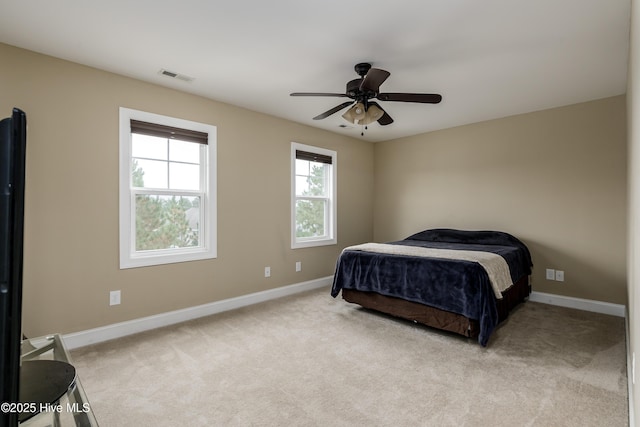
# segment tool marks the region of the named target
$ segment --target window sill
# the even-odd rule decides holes
[[[141,267],[168,264],[210,259],[215,259],[217,256],[214,250],[197,249],[188,252],[178,253],[167,253],[161,254],[157,253],[143,254],[137,254],[133,256],[125,257],[121,258],[120,263],[120,269],[124,269]]]
[[[313,247],[324,246],[337,245],[337,239],[323,239],[321,240],[314,240],[304,241],[292,242],[291,248],[294,249]]]

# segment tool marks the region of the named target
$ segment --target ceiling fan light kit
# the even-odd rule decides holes
[[[351,123],[358,125],[367,125],[374,122],[379,120],[382,116],[383,112],[380,108],[375,105],[370,105],[366,110],[363,103],[357,103],[353,106],[342,115],[343,118]]]
[[[297,92],[291,93],[290,96],[308,96],[343,97],[351,98],[352,101],[345,102],[313,118],[315,120],[321,120],[347,107],[352,106],[341,116],[348,122],[359,125],[367,125],[376,121],[383,126],[391,124],[393,120],[380,105],[370,100],[377,99],[383,101],[422,103],[436,104],[442,101],[442,96],[438,94],[408,93],[379,93],[379,87],[391,74],[387,71],[371,67],[370,63],[359,63],[353,68],[361,77],[350,81],[346,84],[346,93],[331,93]]]

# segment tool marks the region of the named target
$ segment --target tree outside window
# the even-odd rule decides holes
[[[199,237],[199,197],[194,197],[138,194],[135,198],[135,211],[136,229],[135,250],[140,251],[194,247],[198,247]],[[144,170],[138,165],[137,158],[132,161],[133,187],[144,188]]]
[[[325,227],[328,202],[326,198],[326,177],[328,168],[326,164],[304,160],[296,160],[296,181],[301,183],[297,187],[297,192],[299,196],[296,202],[296,236],[299,238],[317,237],[326,235],[326,225]]]

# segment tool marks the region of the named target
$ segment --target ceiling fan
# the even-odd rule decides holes
[[[346,85],[346,93],[338,93],[293,92],[289,96],[313,96],[336,97],[346,97],[351,99],[313,118],[315,120],[321,120],[351,105],[353,106],[341,116],[346,120],[357,125],[367,125],[375,121],[384,126],[393,123],[393,120],[378,103],[370,100],[375,99],[382,101],[390,101],[437,104],[442,101],[442,96],[438,94],[408,93],[379,93],[379,87],[391,74],[387,71],[371,67],[370,63],[358,63],[354,68],[360,78],[349,81]]]

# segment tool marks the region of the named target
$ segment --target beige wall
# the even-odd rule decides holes
[[[0,44],[0,115],[7,116],[13,106],[24,108],[28,117],[24,292],[24,332],[31,336],[54,332],[69,333],[332,275],[339,250],[344,246],[372,239],[373,167],[373,148],[371,144],[210,100]],[[216,125],[218,130],[218,259],[124,270],[119,270],[118,245],[118,114],[120,106]],[[338,246],[290,250],[290,141],[332,149],[338,152]],[[122,290],[122,305],[109,307],[109,290]],[[302,261],[303,272],[295,273],[295,261]],[[264,278],[264,268],[271,265],[272,277]]]
[[[601,100],[474,124],[376,144],[375,149],[375,171],[374,240],[381,241],[400,239],[423,229],[438,227],[473,229],[497,229],[512,233],[523,240],[531,249],[534,263],[533,290],[569,296],[626,304],[626,201],[626,119],[625,96],[618,96]],[[546,281],[545,268],[565,270],[565,282]]]
[[[0,68],[0,113],[16,106],[27,111],[29,124],[25,245],[25,334],[78,331],[331,275],[338,252],[344,246],[371,240],[384,241],[399,239],[425,228],[444,227],[505,230],[521,238],[531,247],[534,259],[534,290],[626,304],[626,110],[623,96],[454,128],[387,142],[371,144],[202,98],[0,44],[0,59],[11,66]],[[127,270],[118,269],[118,110],[121,106],[218,125],[218,259]],[[291,140],[338,151],[338,203],[339,241],[337,246],[291,250],[289,231],[289,152]],[[566,282],[545,281],[544,268],[564,269]],[[108,306],[109,290],[122,289],[122,305]],[[269,264],[273,276],[265,280],[262,269]],[[295,273],[294,262],[303,262],[303,272]]]
[[[635,354],[640,355],[640,318],[637,310],[640,305],[640,254],[638,246],[640,245],[640,222],[637,218],[640,214],[640,122],[637,118],[640,107],[640,8],[637,0],[632,0],[631,26],[628,77],[627,103],[629,162],[629,235],[628,258],[628,298],[629,302],[627,320],[629,341],[627,347],[629,354],[629,360],[633,360]],[[631,399],[630,412],[637,420],[640,415],[640,389],[635,383],[636,381],[630,378],[630,395]]]

